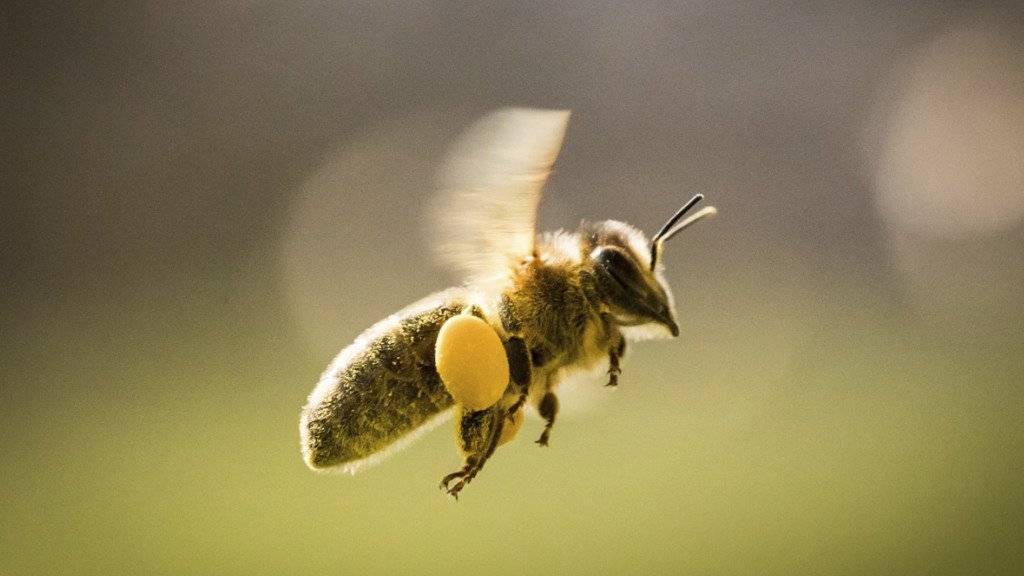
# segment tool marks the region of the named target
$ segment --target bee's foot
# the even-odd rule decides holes
[[[540,437],[534,442],[542,447],[546,447],[549,445],[549,441],[550,431],[547,429],[545,429]]]
[[[461,480],[455,484],[451,487],[446,489],[447,494],[451,495],[457,502],[459,493],[467,482]]]
[[[454,480],[463,478],[466,474],[465,470],[460,470],[460,471],[449,474],[443,477],[438,488],[445,491],[449,491],[449,484]]]
[[[447,493],[457,500],[459,493],[473,477],[475,472],[467,467],[447,475],[440,481],[439,489]],[[459,482],[451,483],[456,480]]]
[[[609,376],[609,380],[606,386],[613,387],[618,385],[618,378],[621,373],[621,369],[616,366],[612,366],[607,373]]]

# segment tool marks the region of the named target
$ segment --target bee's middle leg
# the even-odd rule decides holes
[[[559,404],[557,396],[552,391],[547,391],[539,403],[538,410],[540,416],[545,419],[545,426],[539,439],[534,442],[542,446],[548,446],[550,434],[552,428],[559,409]]]
[[[530,351],[522,338],[514,335],[505,344],[509,364],[510,380],[510,386],[518,395],[517,399],[507,410],[506,416],[510,421],[519,409],[524,405],[527,400],[531,378],[532,366]]]

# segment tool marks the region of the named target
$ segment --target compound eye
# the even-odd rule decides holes
[[[632,294],[641,294],[647,291],[645,282],[640,270],[634,261],[620,249],[615,247],[603,247],[595,251],[592,256],[600,269],[626,292]]]

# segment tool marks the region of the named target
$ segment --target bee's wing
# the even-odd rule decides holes
[[[559,151],[569,118],[569,111],[512,108],[494,112],[473,125],[453,146],[439,174],[439,191],[432,214],[434,233],[439,239],[436,248],[437,259],[474,279],[483,279],[505,273],[511,260],[530,255],[533,251],[536,234],[536,217],[542,189]]]

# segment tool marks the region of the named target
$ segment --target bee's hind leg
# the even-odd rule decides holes
[[[440,488],[457,499],[460,491],[477,475],[496,448],[505,422],[505,409],[501,408],[500,403],[494,407],[478,411],[472,411],[459,406],[459,420],[457,432],[457,439],[460,449],[465,455],[463,467],[458,471],[445,475],[440,484]]]

